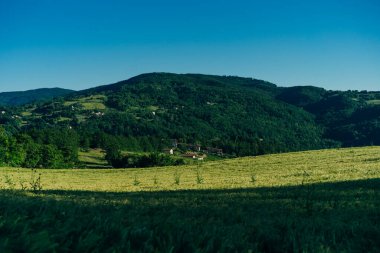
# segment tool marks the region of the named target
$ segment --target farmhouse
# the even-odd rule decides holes
[[[193,152],[188,152],[184,154],[183,153],[182,157],[189,158],[193,158],[193,159],[197,158],[197,154]]]
[[[106,113],[102,112],[94,112],[94,111],[91,113],[97,117],[105,116],[103,115]]]
[[[168,149],[170,148],[167,148],[163,149],[163,152],[167,154],[173,155],[174,153],[174,149],[172,148]]]

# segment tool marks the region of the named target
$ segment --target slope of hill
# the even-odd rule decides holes
[[[181,75],[164,73],[153,73],[138,76],[112,85],[99,87],[75,93],[60,104],[48,104],[34,112],[50,116],[46,120],[52,120],[55,116],[53,112],[59,110],[69,118],[80,121],[80,129],[87,133],[81,136],[94,136],[94,133],[101,132],[115,136],[123,136],[137,138],[137,147],[147,151],[161,149],[160,143],[162,139],[176,139],[180,142],[185,143],[200,144],[204,146],[221,147],[226,153],[241,155],[255,154],[293,150],[313,149],[329,146],[328,141],[322,140],[322,130],[315,124],[313,115],[295,106],[283,102],[275,98],[280,90],[273,84],[264,81],[247,78],[214,76],[190,74]],[[70,115],[69,111],[76,111]],[[130,139],[129,143],[136,143]]]
[[[326,147],[339,145],[352,146],[380,144],[380,137],[374,133],[380,131],[379,119],[380,107],[377,102],[380,98],[380,92],[354,91],[328,91],[321,88],[310,86],[282,88],[265,81],[248,78],[191,74],[181,75],[162,73],[152,73],[138,76],[125,81],[80,92],[80,96],[87,97],[96,94],[104,97],[104,106],[133,117],[125,127],[118,127],[126,123],[118,122],[112,129],[119,129],[118,134],[140,135],[146,131],[141,129],[150,128],[149,132],[160,132],[159,135],[194,142],[221,147],[230,152],[240,155]],[[146,124],[133,127],[133,118]],[[246,140],[240,144],[240,140]],[[143,132],[138,133],[137,129]]]
[[[305,252],[379,252],[380,220],[380,173],[378,166],[380,147],[358,148],[323,150],[240,158],[191,166],[119,170],[62,170],[40,169],[34,171],[12,168],[1,168],[0,173],[0,189],[0,204],[2,212],[0,227],[0,252],[51,251],[90,252],[96,249],[103,252]]]
[[[25,91],[7,92],[0,92],[0,105],[5,106],[17,106],[39,101],[45,101],[56,97],[60,97],[68,94],[73,92],[73,90],[64,89],[60,88],[40,88],[42,89],[29,90]]]
[[[191,74],[149,73],[137,76],[121,82],[72,93],[67,96],[44,103],[32,104],[15,108],[0,115],[0,123],[4,125],[7,131],[14,134],[16,140],[22,134],[29,136],[31,140],[39,145],[53,145],[58,151],[58,160],[69,159],[71,165],[77,163],[77,148],[101,148],[118,154],[122,151],[149,152],[160,152],[164,149],[174,147],[182,152],[191,151],[224,153],[230,156],[240,156],[344,146],[380,145],[380,93],[363,91],[330,91],[311,86],[283,88],[265,81],[248,78]],[[9,148],[10,152],[16,148]]]
[[[127,192],[154,191],[223,189],[263,187],[298,186],[296,185],[375,179],[380,178],[380,172],[378,168],[380,159],[380,146],[367,147],[328,149],[274,154],[252,157],[244,157],[214,161],[207,161],[191,165],[171,166],[147,168],[112,169],[83,169],[79,170],[65,169],[38,169],[42,176],[44,190],[92,191]],[[22,170],[15,168],[1,168],[0,173],[0,178],[4,179],[7,174],[15,180],[30,181],[30,170]],[[9,187],[4,180],[0,180],[0,189]],[[14,186],[18,189],[22,186],[18,184]],[[175,176],[179,177],[179,182]]]
[[[380,102],[380,92],[356,91],[327,91],[320,88],[309,86],[303,87],[294,87],[286,88],[276,97],[279,99],[302,108],[315,116],[315,122],[324,127],[325,131],[324,137],[336,140],[344,146],[380,145]]]

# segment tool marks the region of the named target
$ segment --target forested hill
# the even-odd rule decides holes
[[[297,107],[276,99],[281,90],[275,85],[264,81],[248,78],[187,74],[183,75],[162,73],[153,73],[138,76],[125,81],[80,92],[73,97],[74,102],[79,96],[87,97],[96,95],[104,97],[105,115],[88,121],[84,125],[93,131],[103,131],[110,135],[130,136],[141,138],[149,137],[153,147],[158,147],[161,139],[176,139],[186,143],[198,143],[203,145],[222,148],[225,152],[240,155],[258,154],[291,150],[310,149],[324,147],[331,144],[322,139],[322,129],[315,124],[313,115]]]
[[[98,147],[109,150],[112,146],[125,151],[161,151],[165,148],[171,147],[173,138],[180,143],[205,147],[222,149],[225,154],[240,156],[341,146],[380,145],[380,93],[363,91],[328,91],[321,88],[310,86],[284,88],[265,81],[247,78],[190,74],[151,73],[137,76],[125,81],[72,93],[67,96],[44,103],[32,104],[5,110],[0,115],[0,122],[9,136],[14,136],[16,142],[36,144],[40,149],[49,148],[52,156],[58,152],[58,157],[65,158],[65,163],[75,162],[78,148],[94,148]]]
[[[0,92],[0,105],[11,106],[15,106],[24,105],[32,102],[45,101],[57,97],[64,96],[74,91],[66,89],[59,88],[43,88],[39,89],[25,91],[7,92]]]

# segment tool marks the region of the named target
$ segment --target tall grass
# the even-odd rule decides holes
[[[61,170],[0,168],[0,252],[380,252],[380,166],[380,147],[350,149],[324,150],[242,158],[184,166],[142,169],[112,169],[108,170],[82,169]]]

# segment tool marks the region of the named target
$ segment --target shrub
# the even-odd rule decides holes
[[[175,159],[169,156],[164,154],[152,153],[140,155],[130,154],[123,156],[118,154],[113,156],[107,154],[108,161],[114,168],[122,168],[145,167],[166,166],[170,166],[183,165],[185,160],[181,159]]]

